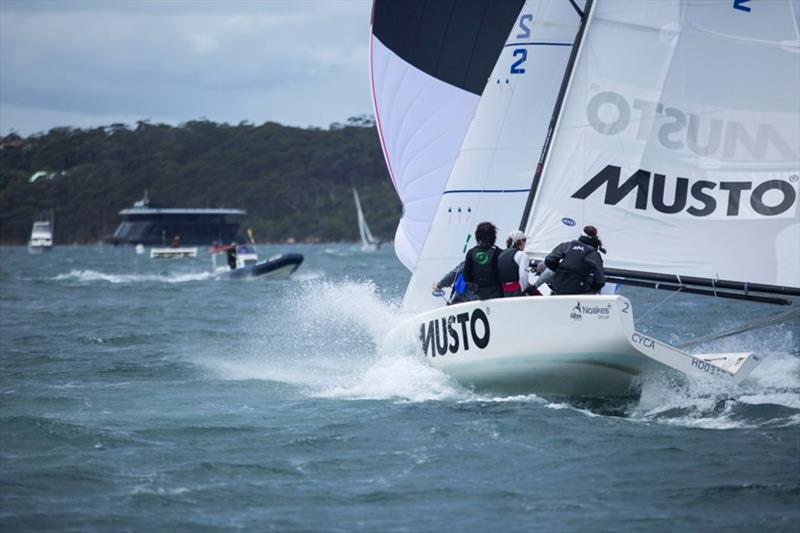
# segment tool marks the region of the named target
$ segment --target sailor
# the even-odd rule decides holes
[[[554,272],[546,267],[545,261],[534,261],[531,267],[531,271],[537,276],[531,286],[533,291],[534,289],[539,295],[543,294],[537,289],[545,284],[550,285]]]
[[[553,294],[589,294],[598,293],[605,283],[605,277],[602,259],[599,252],[605,253],[595,227],[586,225],[583,230],[584,234],[574,241],[565,242],[558,245],[545,259],[546,266],[555,273],[552,278],[551,283]]]
[[[504,297],[498,271],[498,258],[501,251],[495,246],[497,229],[491,222],[481,222],[475,230],[475,237],[478,244],[466,252],[463,274],[463,279],[468,283],[474,284],[476,293],[479,299],[483,300]]]
[[[450,298],[447,305],[451,305],[477,299],[474,289],[471,284],[467,283],[463,278],[463,273],[464,261],[461,261],[458,265],[444,276],[441,280],[433,283],[433,291],[441,290],[447,287],[451,288]]]
[[[505,297],[523,296],[529,287],[528,272],[530,262],[524,250],[527,239],[525,234],[519,230],[515,230],[510,233],[506,241],[507,249],[500,253],[498,260],[498,272],[502,283],[503,295]]]

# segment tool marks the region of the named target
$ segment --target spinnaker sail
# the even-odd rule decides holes
[[[447,180],[490,73],[496,62],[508,33],[523,4],[523,0],[472,0],[466,3],[443,0],[419,0],[412,2],[375,0],[373,8],[370,54],[371,85],[377,126],[389,173],[403,205],[403,214],[395,236],[396,255],[408,269],[413,271]]]

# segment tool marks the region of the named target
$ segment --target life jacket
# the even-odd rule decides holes
[[[485,248],[477,246],[470,250],[472,266],[472,278],[471,282],[474,284],[477,295],[480,299],[498,298],[503,296],[500,279],[497,270],[498,258],[501,252],[497,247]]]
[[[500,251],[497,247],[488,248],[474,247],[471,252],[472,254],[472,262],[473,282],[480,287],[491,285],[499,285],[499,279],[497,271],[498,256],[500,255]]]
[[[501,282],[504,283],[518,282],[519,278],[519,267],[514,258],[516,254],[519,250],[515,247],[511,247],[501,252],[498,259],[498,272]]]
[[[595,251],[595,247],[577,240],[570,243],[570,249],[560,263],[552,280],[552,284],[553,288],[557,294],[581,294],[587,292],[589,285],[589,277],[591,270],[585,259],[587,255]]]

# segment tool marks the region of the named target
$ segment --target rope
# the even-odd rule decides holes
[[[640,320],[668,301],[680,292],[684,287],[680,286],[676,291],[672,293],[659,303],[655,305],[649,309],[643,314],[636,319]]]
[[[753,320],[731,329],[692,339],[676,346],[677,348],[684,349],[697,345],[706,343],[723,338],[739,334],[748,331],[773,325],[791,320],[800,320],[800,309],[791,309],[789,310],[773,314]]]

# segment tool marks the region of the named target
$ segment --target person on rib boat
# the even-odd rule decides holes
[[[518,229],[510,233],[506,241],[507,249],[500,253],[498,260],[498,271],[502,283],[503,297],[513,297],[525,295],[529,286],[528,271],[530,262],[524,250],[527,239],[526,235]]]
[[[464,280],[468,283],[473,283],[476,288],[476,293],[479,299],[483,300],[503,297],[503,292],[498,270],[498,258],[501,252],[499,248],[495,246],[497,229],[491,222],[481,222],[475,230],[475,237],[478,244],[466,252],[463,274]]]
[[[580,294],[593,294],[599,292],[605,283],[605,277],[602,259],[599,252],[606,253],[598,236],[597,228],[587,225],[583,230],[584,234],[576,240],[559,244],[545,259],[546,266],[555,273],[552,278],[551,283],[553,294],[559,295]]]

